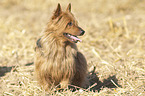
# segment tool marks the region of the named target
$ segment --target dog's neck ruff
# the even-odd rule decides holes
[[[46,56],[50,56],[55,58],[58,53],[62,54],[63,55],[65,56],[60,56],[62,57],[66,57],[65,55],[68,55],[69,53],[76,54],[77,50],[77,48],[76,44],[69,41],[65,41],[57,39],[54,35],[55,34],[48,34],[47,36],[45,35],[38,39],[36,43],[37,47],[37,48],[41,49],[42,53]],[[72,51],[74,52],[71,52]]]

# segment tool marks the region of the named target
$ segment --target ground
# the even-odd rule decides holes
[[[102,96],[106,95],[129,96],[145,96],[145,5],[144,7],[145,1],[143,0],[79,0],[71,0],[67,1],[59,0],[60,1],[52,0],[0,0],[0,65],[0,96],[43,96],[47,94],[50,95],[67,95],[72,96],[87,95]],[[88,67],[89,75],[93,74],[92,70],[96,67],[94,71],[97,78],[91,79],[92,85],[94,81],[98,82],[90,87],[91,91],[88,89],[72,92],[69,90],[62,92],[58,92],[53,90],[47,93],[37,84],[34,74],[34,63],[33,65],[35,51],[34,50],[36,41],[46,25],[48,21],[55,9],[58,3],[60,3],[63,9],[65,10],[68,3],[72,3],[72,12],[78,21],[79,25],[86,31],[85,35],[80,37],[82,40],[82,42],[77,44],[79,50],[84,54],[86,58],[88,63]]]

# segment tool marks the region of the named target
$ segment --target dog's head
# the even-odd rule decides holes
[[[51,19],[53,23],[53,26],[56,27],[57,33],[54,34],[56,34],[61,37],[63,37],[60,39],[63,39],[65,41],[69,41],[75,43],[79,42],[77,41],[82,41],[76,36],[81,36],[86,32],[81,28],[79,27],[77,22],[72,13],[71,12],[71,4],[69,4],[66,10],[67,11],[62,11],[61,8],[60,4],[58,4],[57,8],[54,13]]]

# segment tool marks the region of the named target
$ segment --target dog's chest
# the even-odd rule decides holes
[[[76,58],[77,54],[76,56],[77,53],[75,49],[70,47],[65,48],[67,49],[60,49],[56,51],[55,56],[53,52],[54,57],[53,55],[53,57],[49,57],[49,65],[48,65],[50,70],[53,71],[50,73],[55,73],[56,74],[51,74],[52,76],[53,77],[60,76],[64,77],[71,76],[69,77],[73,76],[74,72],[75,73],[76,62]]]

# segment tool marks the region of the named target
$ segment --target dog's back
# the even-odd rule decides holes
[[[86,77],[87,73],[87,65],[85,57],[79,52],[78,52],[76,44],[74,44],[81,40],[76,36],[80,36],[84,34],[84,30],[80,28],[77,24],[77,22],[71,12],[71,6],[70,4],[65,12],[61,11],[61,8],[59,3],[58,6],[55,12],[47,26],[46,30],[43,33],[42,37],[37,41],[36,48],[35,67],[35,71],[38,81],[43,87],[46,91],[47,90],[52,87],[52,88],[55,86],[60,85],[61,88],[67,88],[69,84],[75,85],[80,87],[84,87]]]

